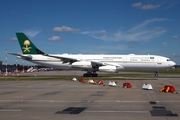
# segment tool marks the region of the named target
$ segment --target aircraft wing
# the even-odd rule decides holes
[[[24,54],[12,53],[9,52],[7,53],[21,58],[27,60],[31,60],[32,58],[33,57],[29,55],[27,56],[22,55]]]
[[[64,63],[70,62],[71,63],[78,61],[82,61],[79,59],[68,57],[61,56],[57,56],[46,54],[44,54],[44,56],[53,57],[54,58],[61,59],[63,62]],[[95,65],[101,66],[106,65],[104,63],[96,61],[89,61],[93,64],[91,65],[97,66]]]
[[[63,62],[64,63],[70,62],[71,63],[78,61],[78,59],[67,57],[61,56],[57,56],[46,54],[42,54],[45,56],[51,57],[59,59],[61,59]]]
[[[46,54],[44,54],[44,56],[53,57],[54,58],[61,59],[63,62],[64,63],[70,62],[71,63],[78,61],[82,61],[79,59],[69,57],[61,56],[57,56]],[[118,64],[108,63],[101,62],[97,61],[94,61],[84,60],[87,61],[91,62],[93,66],[105,66],[110,65],[111,66],[122,67],[122,66]]]

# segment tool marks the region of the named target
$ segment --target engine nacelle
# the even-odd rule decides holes
[[[123,69],[125,68],[120,66],[119,67],[113,66],[109,66],[111,65],[107,66],[103,66],[99,67],[99,71],[104,72],[118,72]]]
[[[92,68],[91,62],[87,61],[78,61],[80,62],[76,62],[72,63],[72,67],[75,68],[83,68],[87,69],[88,67],[88,69],[91,68]]]

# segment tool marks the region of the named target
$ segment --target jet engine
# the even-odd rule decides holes
[[[104,72],[118,72],[123,69],[125,68],[121,66],[118,67],[114,66],[107,65],[109,66],[103,66],[99,67],[99,71]]]
[[[91,62],[87,61],[80,61],[72,63],[72,67],[75,68],[83,68],[87,69],[88,67],[88,69],[91,68],[92,68]]]

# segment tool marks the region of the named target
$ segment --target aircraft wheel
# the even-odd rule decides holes
[[[91,77],[91,74],[86,73],[82,75],[84,76],[82,77]]]
[[[99,75],[95,73],[96,74],[91,74],[94,76],[92,77],[97,77]]]
[[[87,76],[86,72],[84,75],[83,73],[83,77],[87,77]]]
[[[84,76],[82,77],[97,77],[99,75],[96,73],[92,73],[94,74],[90,73],[92,74],[88,73],[86,73],[82,75]]]

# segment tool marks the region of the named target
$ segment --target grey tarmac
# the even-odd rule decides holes
[[[149,80],[122,80],[116,81],[118,86],[119,87],[112,87],[108,86],[108,80],[103,82],[107,85],[94,85],[88,84],[85,78],[85,83],[75,82],[71,80],[53,80],[25,81],[0,81],[0,119],[3,120],[69,120],[71,119],[76,120],[91,120],[95,119],[100,120],[118,120],[116,119],[125,120],[180,120],[180,93],[179,95],[180,87],[180,78],[163,78],[165,79]],[[159,92],[159,90],[165,85],[173,85],[177,91],[175,93],[171,93]],[[146,83],[151,84],[154,90],[143,90],[142,85]],[[132,88],[123,88],[123,82],[129,82],[132,84]],[[44,72],[45,76],[48,73]],[[48,74],[52,74],[49,71]]]

